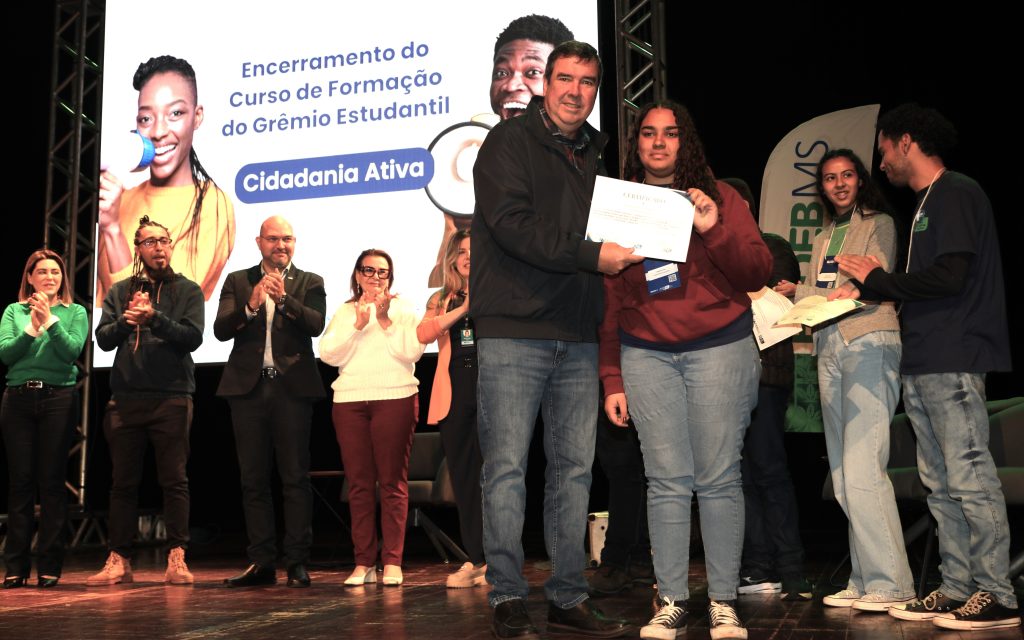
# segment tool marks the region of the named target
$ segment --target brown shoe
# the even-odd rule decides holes
[[[185,561],[185,550],[181,547],[175,547],[169,551],[167,566],[165,574],[165,582],[178,585],[193,584],[194,580],[193,574],[189,571]]]
[[[107,560],[102,570],[86,579],[86,586],[96,586],[111,585],[119,583],[129,583],[133,582],[133,575],[129,559],[123,557],[115,552],[110,552]]]

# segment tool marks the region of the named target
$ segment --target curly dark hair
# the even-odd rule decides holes
[[[371,256],[375,256],[384,258],[388,265],[389,272],[388,283],[389,291],[393,285],[395,275],[392,258],[386,251],[372,248],[361,252],[355,262],[350,279],[350,287],[353,295],[347,302],[353,302],[359,300],[362,294],[362,289],[358,282],[356,274],[358,269],[362,266],[362,262],[365,257]]]
[[[957,133],[953,124],[935,109],[922,107],[916,103],[905,103],[894,108],[880,116],[877,122],[878,129],[885,138],[896,141],[905,134],[909,134],[912,140],[917,143],[924,155],[942,158],[948,157],[957,146]]]
[[[823,167],[830,160],[841,157],[849,160],[854,166],[855,171],[860,182],[857,199],[855,205],[878,212],[889,212],[891,208],[860,158],[851,149],[841,148],[831,150],[824,154],[817,166],[815,174],[815,184],[819,198],[825,207],[827,215],[830,219],[836,216],[835,206],[827,196],[823,186]]]
[[[645,171],[639,157],[638,148],[641,127],[647,115],[654,109],[666,109],[673,112],[679,131],[680,147],[676,161],[675,174],[671,188],[683,190],[694,187],[700,189],[721,206],[722,200],[713,173],[707,163],[703,146],[692,118],[687,109],[677,102],[668,100],[645,104],[638,113],[630,136],[623,178],[635,182],[644,182]]]
[[[494,48],[495,57],[502,46],[514,40],[523,39],[550,44],[554,47],[563,42],[575,39],[573,33],[559,19],[542,15],[532,14],[514,19],[497,37]]]
[[[544,76],[546,82],[550,82],[554,64],[558,60],[564,58],[577,58],[582,62],[588,62],[596,60],[598,67],[598,73],[597,78],[599,83],[603,73],[603,64],[597,51],[593,46],[588,43],[572,40],[568,40],[557,45],[549,56],[546,66]]]
[[[175,73],[185,79],[191,87],[195,104],[198,105],[198,97],[195,71],[187,61],[170,55],[162,55],[148,60],[140,64],[133,77],[133,87],[140,92],[153,76],[163,73]],[[211,185],[217,186],[215,182],[202,165],[193,146],[189,152],[189,161],[195,193],[192,205],[192,215],[189,225],[175,241],[179,241],[191,235],[195,240],[199,237],[201,221],[200,215],[205,197]],[[194,263],[199,249],[198,242],[193,242],[188,257],[189,263]],[[218,202],[215,218],[220,214]]]

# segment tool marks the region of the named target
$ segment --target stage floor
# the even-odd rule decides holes
[[[197,583],[189,587],[164,586],[162,557],[154,550],[142,550],[136,558],[135,583],[86,589],[85,578],[102,566],[104,555],[95,551],[70,557],[59,587],[45,591],[33,587],[0,592],[0,638],[13,640],[167,638],[182,639],[234,638],[283,640],[287,638],[334,638],[398,640],[427,638],[464,640],[490,638],[486,587],[451,591],[444,586],[446,575],[455,568],[424,554],[407,560],[404,586],[345,587],[342,583],[352,565],[311,565],[312,588],[286,589],[282,574],[276,587],[227,590],[220,581],[240,571],[246,562],[237,556],[203,557],[190,563]],[[823,607],[819,596],[834,589],[824,584],[833,566],[822,561],[809,576],[816,584],[814,602],[783,602],[776,596],[741,596],[738,611],[748,627],[750,640],[822,639],[905,640],[931,638],[1022,639],[1021,629],[988,632],[960,633],[938,630],[929,623],[901,622],[888,616]],[[610,615],[624,618],[637,625],[629,637],[638,637],[639,627],[649,619],[653,589],[637,587],[628,593],[594,601]],[[529,602],[530,613],[543,634],[547,610],[541,586],[548,574],[547,562],[534,558],[527,562],[526,575],[532,587]],[[705,590],[701,585],[694,594],[687,626],[679,638],[708,638]],[[704,584],[704,564],[698,558],[691,567],[691,585]]]

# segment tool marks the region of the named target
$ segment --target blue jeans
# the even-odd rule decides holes
[[[699,502],[710,598],[716,600],[736,599],[744,529],[744,505],[740,467],[742,442],[756,399],[761,364],[752,337],[728,344],[693,352],[673,353],[622,346],[621,363],[628,409],[639,434],[648,481],[648,515],[654,567],[661,596],[675,601],[689,598],[688,584],[691,502],[694,492]]]
[[[942,580],[941,592],[953,599],[964,600],[978,590],[989,591],[1002,606],[1017,607],[1017,601],[1008,578],[1010,534],[1007,519],[1005,501],[989,448],[989,419],[986,407],[984,374],[972,373],[943,373],[903,376],[905,409],[917,437],[918,466],[922,481],[929,490],[928,505],[938,524]]]
[[[818,377],[827,450],[835,496],[847,517],[851,564],[849,587],[863,594],[877,594],[895,599],[914,597],[914,585],[905,550],[900,519],[892,486],[886,471],[890,452],[890,426],[899,398],[899,367],[902,350],[898,331],[875,331],[857,338],[847,345],[835,324],[814,332],[814,341],[818,356]]]
[[[552,564],[552,575],[545,585],[545,597],[559,607],[570,608],[587,599],[587,584],[582,574],[586,563],[584,541],[596,437],[596,416],[598,404],[597,344],[545,340],[485,338],[478,341],[478,430],[483,463],[481,478],[484,500],[484,552],[488,564],[487,577],[493,588],[489,595],[491,607],[508,600],[527,598],[529,587],[522,574],[523,564],[522,534],[526,496],[525,476],[529,449],[540,408],[544,426],[544,448],[547,460],[544,505],[545,544]]]

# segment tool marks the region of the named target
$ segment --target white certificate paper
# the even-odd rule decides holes
[[[775,326],[776,322],[795,305],[787,298],[767,287],[763,287],[759,292],[750,292],[752,314],[754,319],[753,328],[756,341],[759,349],[764,350],[802,331],[801,326]]]
[[[685,262],[693,223],[694,207],[684,192],[670,189],[598,176],[595,184],[586,235],[587,239],[597,242],[609,241],[634,249],[637,255],[676,262]]]

